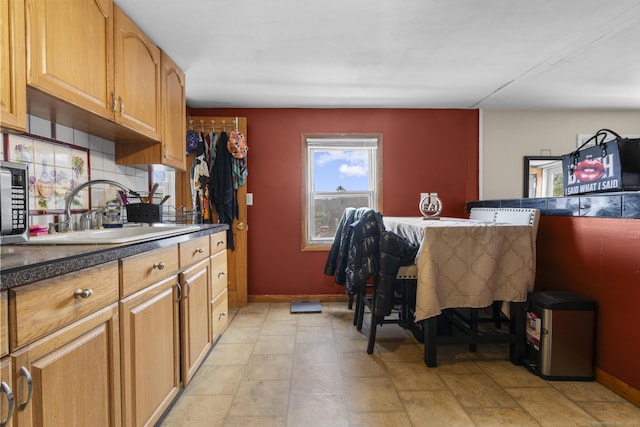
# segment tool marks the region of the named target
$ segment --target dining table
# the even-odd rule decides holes
[[[467,343],[474,352],[476,344],[506,342],[510,344],[510,359],[512,363],[521,364],[525,349],[525,326],[527,294],[533,290],[535,278],[535,238],[533,226],[483,221],[461,218],[439,217],[435,219],[419,217],[383,217],[385,228],[420,246],[414,261],[417,267],[415,321],[423,326],[425,350],[425,363],[429,366],[436,366],[437,345]],[[477,310],[471,310],[474,321],[469,322],[473,332],[466,335],[450,335],[438,334],[438,320],[445,314],[458,309],[490,307],[494,301],[503,301],[503,311],[509,315],[509,332],[477,333]]]

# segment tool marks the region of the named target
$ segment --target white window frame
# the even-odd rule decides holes
[[[313,236],[314,226],[315,201],[317,196],[324,197],[328,196],[343,197],[363,196],[369,198],[369,207],[382,212],[382,134],[302,134],[302,215],[302,250],[328,250],[333,242],[334,237],[317,238]],[[316,191],[313,187],[314,179],[314,150],[327,149],[368,150],[369,156],[369,181],[368,190],[360,191]]]

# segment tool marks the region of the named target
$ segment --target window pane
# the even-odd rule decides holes
[[[313,187],[312,191],[319,192],[350,191],[369,191],[369,150],[324,149],[311,149],[313,160]]]
[[[310,236],[310,240],[323,239],[333,240],[340,219],[344,211],[348,207],[368,207],[370,202],[369,196],[360,194],[346,195],[338,197],[333,195],[320,196],[316,196],[313,204],[314,208],[313,215],[314,220],[311,225]]]

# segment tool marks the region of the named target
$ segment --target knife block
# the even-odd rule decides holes
[[[162,213],[160,205],[151,203],[136,203],[132,204],[126,204],[127,222],[156,223],[162,222]]]

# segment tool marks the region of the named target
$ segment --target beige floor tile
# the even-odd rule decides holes
[[[472,421],[453,395],[448,391],[440,391],[405,391],[399,392],[400,399],[405,408],[409,418],[414,426],[428,427],[432,426],[437,427],[446,426],[448,427],[459,426],[463,427],[474,426]]]
[[[239,312],[232,320],[229,327],[253,327],[262,326],[265,320],[266,314],[264,313],[255,313],[251,312],[247,313]]]
[[[640,407],[626,401],[616,402],[607,401],[605,402],[582,402],[578,404],[587,412],[602,423],[605,426],[611,426],[640,427]]]
[[[287,415],[287,410],[289,395],[289,381],[278,381],[243,381],[240,385],[231,405],[229,412],[229,416],[276,416],[283,417]]]
[[[211,365],[243,365],[247,364],[254,348],[254,344],[246,343],[219,343],[215,345],[214,349],[205,360],[202,364]]]
[[[301,395],[292,393],[289,400],[289,405],[287,421],[287,426],[322,427],[331,426],[339,427],[341,426],[348,427],[347,415],[345,405],[342,394],[315,394],[311,395],[307,394]]]
[[[404,412],[372,412],[356,413],[352,412],[348,414],[349,424],[352,427],[411,427],[412,425],[406,413]]]
[[[175,404],[171,411],[166,417],[161,425],[165,427],[177,427],[182,426],[203,427],[222,426],[224,421],[225,416],[231,405],[232,400],[232,396],[194,396],[183,394]]]
[[[260,333],[261,327],[237,327],[229,327],[223,334],[218,342],[219,343],[255,343]]]
[[[228,416],[224,421],[223,427],[249,427],[247,426],[256,427],[286,427],[286,417],[268,416],[261,417],[259,416],[250,417],[244,416]]]
[[[539,426],[539,424],[523,409],[519,407],[509,408],[492,408],[467,408],[466,411],[477,427],[488,427],[501,426],[510,427],[514,426],[531,427]]]
[[[245,366],[237,365],[202,365],[183,393],[190,395],[233,395],[237,389],[245,374]]]
[[[294,353],[296,362],[303,363],[337,363],[337,353],[333,342],[312,342],[310,343],[296,343]]]
[[[297,329],[297,321],[293,319],[275,319],[273,320],[269,319],[264,322],[262,327],[260,331],[260,335],[267,336],[275,336],[280,335],[291,336],[295,336]]]
[[[359,333],[350,325],[350,329],[343,332],[341,328],[338,332],[334,328],[334,341],[337,353],[350,352],[366,352],[368,340],[367,337]]]
[[[551,387],[549,388],[509,388],[505,389],[527,412],[533,416],[535,420],[543,426],[587,426],[598,425],[598,421],[557,390]]]
[[[565,381],[548,381],[549,384],[561,392],[566,396],[575,402],[596,401],[624,402],[625,401],[622,397],[608,389],[599,383],[595,382]]]
[[[447,375],[445,374],[440,376],[444,382],[462,405],[467,408],[498,407],[516,407],[517,403],[500,387],[487,375],[483,374],[455,375]]]
[[[396,362],[416,362],[414,363],[422,362],[424,366],[423,348],[414,343],[406,343],[406,341],[378,341],[377,339],[374,349],[374,353],[378,356],[385,362],[389,363]]]
[[[269,311],[271,307],[271,303],[259,303],[249,302],[246,306],[238,308],[237,312],[241,314],[265,314]]]
[[[291,392],[297,394],[332,393],[342,393],[340,369],[338,364],[306,364],[294,363],[291,381]]]
[[[375,412],[400,411],[404,409],[391,380],[389,377],[359,377],[343,379],[343,393],[348,411],[359,412]]]
[[[477,353],[471,353],[466,345],[440,346],[437,351],[437,368],[428,368],[423,363],[423,347],[405,330],[391,323],[378,329],[374,355],[367,355],[369,313],[360,332],[352,324],[353,314],[346,302],[322,303],[323,313],[291,314],[288,303],[250,303],[246,307],[230,309],[230,325],[166,417],[162,426],[255,426],[259,427],[362,426],[372,427],[401,426],[611,426],[640,427],[640,408],[595,382],[546,381],[508,362],[508,345],[479,345]]]
[[[294,315],[297,317],[299,326],[320,326],[326,328],[331,328],[331,320],[329,316],[325,313],[299,313]]]
[[[301,326],[299,325],[297,329],[296,335],[296,343],[308,343],[329,342],[333,342],[333,332],[330,327],[320,326]]]
[[[254,355],[261,354],[292,354],[294,350],[295,338],[293,335],[271,336],[267,336],[261,335],[258,339],[254,346],[253,353]]]
[[[368,355],[365,350],[360,352],[346,353],[340,353],[338,363],[340,367],[340,371],[343,378],[368,377],[380,377],[389,376],[381,359],[375,355]]]
[[[500,361],[495,360],[491,361],[477,361],[476,363],[481,369],[485,373],[491,377],[496,383],[502,387],[549,387],[549,384],[544,380],[528,371],[524,366],[517,366],[508,361]]]
[[[429,368],[422,362],[394,362],[390,363],[385,363],[386,368],[395,386],[398,391],[405,390],[446,390],[447,387],[438,374],[436,369]]]
[[[265,355],[253,355],[250,359],[246,369],[246,379],[250,381],[269,380],[288,380],[291,378],[291,374],[293,361],[293,356],[284,354],[267,354]]]

